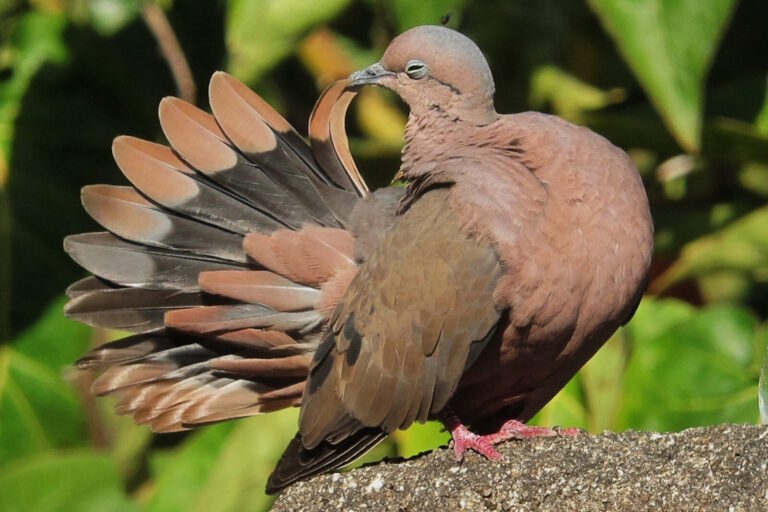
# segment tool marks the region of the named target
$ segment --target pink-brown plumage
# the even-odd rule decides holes
[[[261,304],[277,311],[299,311],[312,309],[318,301],[320,296],[320,291],[314,288],[304,286],[272,272],[264,271],[245,270],[244,271],[205,272],[200,274],[199,281],[201,289],[207,292],[231,298],[240,301],[255,304]]]
[[[442,419],[457,438],[457,457],[470,448],[497,459],[492,443],[517,435],[552,435],[551,429],[529,429],[520,423],[534,415],[633,312],[643,292],[652,250],[652,224],[641,180],[626,154],[598,135],[552,116],[535,113],[501,115],[495,112],[493,76],[479,49],[468,38],[443,27],[416,27],[395,39],[379,62],[326,89],[311,115],[309,147],[282,117],[253,92],[225,73],[214,74],[209,91],[214,117],[177,99],[162,100],[159,119],[173,149],[122,136],[113,146],[116,161],[135,188],[97,186],[84,189],[83,202],[91,215],[110,232],[73,236],[64,243],[73,258],[97,276],[70,286],[67,313],[93,325],[130,327],[137,335],[95,349],[77,364],[104,372],[94,383],[94,393],[118,395],[117,410],[158,431],[168,431],[300,405],[299,431],[269,480],[269,492],[348,463],[395,430],[427,419]],[[375,84],[395,91],[410,107],[399,176],[408,186],[369,192],[350,155],[343,116],[358,87]],[[472,434],[463,423],[481,431],[502,430],[486,437]]]

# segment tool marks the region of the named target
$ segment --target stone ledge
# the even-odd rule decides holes
[[[507,442],[499,447],[504,460],[493,464],[471,453],[460,466],[453,459],[452,452],[445,448],[405,461],[387,461],[343,473],[323,475],[295,485],[283,492],[273,507],[273,511],[431,511],[539,510],[546,511],[768,511],[768,428],[742,425],[722,425],[664,434],[628,431],[618,434],[585,435],[574,438],[548,438]]]

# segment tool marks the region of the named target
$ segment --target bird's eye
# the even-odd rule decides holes
[[[405,71],[408,76],[413,79],[421,79],[427,75],[427,69],[426,65],[422,62],[418,60],[412,60],[407,63],[405,67]]]

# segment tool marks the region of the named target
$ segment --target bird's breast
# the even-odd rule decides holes
[[[505,326],[498,339],[487,348],[462,379],[457,401],[469,403],[455,407],[471,419],[491,417],[501,409],[510,408],[522,419],[527,419],[549,400],[627,318],[642,293],[652,253],[652,224],[645,192],[636,170],[624,153],[593,133],[580,131],[569,135],[573,144],[548,156],[546,167],[533,170],[512,164],[489,166],[481,179],[455,185],[454,206],[465,221],[466,228],[491,241],[502,263],[503,275],[495,292],[497,307],[507,311]]]

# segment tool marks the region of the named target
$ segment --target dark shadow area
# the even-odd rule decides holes
[[[101,229],[84,212],[78,200],[81,186],[91,183],[127,184],[112,160],[110,145],[116,135],[129,134],[151,140],[161,137],[156,113],[159,99],[175,93],[170,73],[145,25],[139,17],[112,37],[105,38],[86,26],[69,25],[65,35],[70,61],[65,65],[46,65],[36,74],[25,95],[15,126],[8,192],[13,223],[12,236],[11,333],[17,333],[37,318],[46,305],[70,283],[85,275],[62,250],[62,238],[70,234]],[[212,72],[222,66],[224,52],[223,39],[223,5],[212,11],[207,1],[177,2],[170,16],[182,45],[186,50],[202,101],[206,102],[207,82]]]

